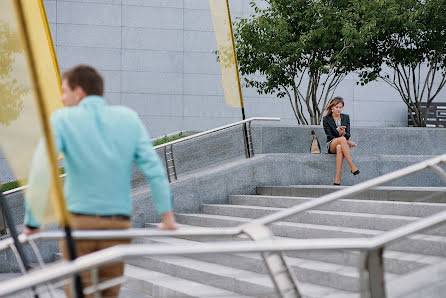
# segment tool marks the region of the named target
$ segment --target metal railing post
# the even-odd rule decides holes
[[[244,142],[245,154],[246,158],[250,158],[254,156],[254,149],[253,145],[252,134],[251,125],[252,121],[248,121],[248,122],[243,124],[243,136]]]
[[[170,183],[177,180],[176,166],[175,165],[173,150],[173,143],[169,146],[165,146],[163,151],[164,151],[165,166],[169,183]],[[166,149],[169,147],[169,151]]]
[[[383,248],[379,248],[366,251],[362,251],[360,254],[360,264],[359,268],[360,272],[360,298],[385,298],[386,294],[384,277],[383,258]]]
[[[91,279],[92,285],[94,292],[94,298],[101,298],[102,296],[100,291],[98,287],[99,281],[99,269],[96,267],[91,270]]]
[[[283,253],[279,251],[273,251],[271,252],[262,252],[261,254],[277,293],[279,297],[284,298],[301,298],[301,296],[297,284],[297,280],[294,274],[293,269],[289,266]],[[254,241],[271,240],[275,237],[272,231],[267,226],[260,224],[253,224],[248,226],[242,231]]]
[[[37,259],[39,266],[42,269],[46,266],[43,259],[42,255],[41,255],[37,246],[34,240],[30,239],[28,242]],[[51,297],[56,297],[55,290],[54,292],[54,287],[49,283],[46,284]]]
[[[242,127],[243,135],[244,146],[245,152],[245,156],[246,158],[250,158],[250,152],[248,139],[246,123],[243,123]]]
[[[5,235],[7,234],[7,230],[5,217],[3,212],[3,208],[0,208],[0,237],[1,235]]]

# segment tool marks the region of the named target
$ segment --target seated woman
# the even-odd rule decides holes
[[[341,97],[334,97],[326,108],[326,114],[323,120],[323,124],[324,130],[327,136],[327,153],[332,154],[336,154],[336,168],[337,166],[336,176],[334,181],[334,185],[340,185],[342,165],[343,165],[344,156],[349,165],[353,175],[358,175],[360,172],[353,163],[351,156],[350,147],[356,147],[355,143],[348,140],[350,137],[350,120],[348,115],[341,113],[345,103]]]

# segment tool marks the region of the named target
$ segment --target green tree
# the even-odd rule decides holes
[[[379,22],[375,24],[378,34],[374,37],[373,42],[369,44],[370,52],[367,61],[363,61],[365,66],[360,75],[362,84],[379,78],[396,90],[408,107],[410,116],[415,126],[426,126],[427,114],[431,103],[437,96],[446,83],[446,0],[371,0],[371,2],[386,2],[386,8],[380,11],[381,16]],[[426,104],[426,109],[423,114],[421,107],[422,102]]]
[[[235,26],[234,34],[236,42],[237,55],[240,66],[240,71],[245,77],[245,86],[256,88],[259,94],[272,94],[276,93],[279,98],[288,97],[298,124],[320,124],[326,106],[339,84],[349,72],[356,69],[361,62],[357,55],[364,57],[364,46],[374,33],[373,26],[369,26],[363,22],[360,15],[360,11],[368,11],[361,6],[366,5],[367,1],[340,0],[336,1],[326,0],[315,1],[309,0],[270,0],[267,9],[260,9],[253,0],[251,4],[255,12],[249,18],[241,19]]]
[[[10,27],[6,22],[0,21],[0,124],[4,125],[8,125],[18,118],[23,108],[23,95],[30,89],[23,86],[14,78],[13,71],[13,66],[15,62],[15,56],[24,50],[22,50],[18,34],[10,29]]]

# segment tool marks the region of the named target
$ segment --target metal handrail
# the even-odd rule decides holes
[[[86,255],[82,256],[71,262],[63,261],[60,263],[47,266],[44,270],[37,270],[26,274],[11,280],[0,283],[0,297],[13,294],[21,291],[30,287],[37,286],[50,281],[79,272],[84,271],[128,258],[141,256],[158,255],[186,255],[216,253],[239,253],[274,251],[282,251],[305,250],[312,245],[310,240],[268,240],[270,241],[236,243],[232,242],[204,243],[199,246],[178,246],[164,245],[155,247],[150,244],[137,244],[119,245]],[[345,245],[341,238],[331,242],[329,247],[338,248]],[[356,240],[352,248],[362,247],[366,247],[365,239]]]
[[[175,231],[151,229],[137,228],[122,230],[100,230],[94,231],[78,230],[72,231],[72,238],[79,240],[86,240],[91,239],[100,240],[123,239],[130,239],[146,237],[168,237],[203,236],[201,237],[210,236],[225,236],[230,237],[241,233],[241,229],[236,227],[232,228],[212,228],[200,227],[198,228],[181,228]],[[45,240],[59,240],[65,238],[65,232],[61,230],[55,231],[45,231],[27,236],[23,234],[19,235],[19,241],[22,243],[27,243],[28,241]],[[13,243],[13,238],[7,238],[0,241],[0,252],[10,247]]]
[[[433,227],[446,221],[446,210],[442,212],[370,238],[345,238],[268,240],[253,242],[235,242],[201,243],[197,246],[183,245],[174,246],[168,245],[153,246],[152,244],[139,244],[119,245],[80,257],[73,261],[48,266],[43,270],[38,270],[0,284],[0,296],[13,294],[22,290],[43,284],[62,277],[132,257],[156,255],[160,256],[175,255],[184,255],[218,253],[256,253],[274,251],[282,251],[335,250],[343,249],[358,250],[373,250],[384,246],[403,237]],[[230,236],[229,229],[218,229],[205,228],[201,229],[186,229],[181,232],[169,231],[145,231],[137,229],[132,229],[128,231],[73,231],[73,238],[80,239],[96,239],[128,238],[152,236],[190,236],[199,234],[203,236],[217,235],[211,231],[220,230],[222,235]],[[42,232],[51,239],[58,239],[63,237],[62,231]],[[28,237],[34,239],[43,239],[37,234]]]
[[[206,228],[181,228],[176,231],[149,229],[108,230],[102,231],[92,231],[78,230],[72,232],[72,238],[79,240],[90,240],[131,239],[143,237],[174,237],[197,236],[233,236],[241,233],[235,233],[241,230],[239,227],[229,228]],[[367,245],[359,247],[351,246],[350,240],[354,241],[364,238],[348,238],[341,241],[346,242],[344,247],[336,247],[336,249],[362,249],[360,248],[373,249],[382,247],[390,243],[412,234],[420,232],[426,229],[432,228],[446,221],[446,210],[418,220],[400,227],[366,239]],[[21,234],[18,239],[24,244],[28,241],[43,240],[58,240],[62,239],[66,236],[63,231],[46,231],[28,236]],[[335,249],[334,247],[321,245],[320,243],[331,242],[336,239],[330,238],[325,239],[311,239],[313,244],[308,247],[310,249]],[[0,251],[8,248],[13,242],[11,237],[0,242]]]
[[[252,117],[247,119],[222,126],[209,130],[199,133],[183,138],[166,143],[154,147],[155,150],[165,148],[181,142],[187,141],[193,139],[219,131],[253,121],[280,121],[280,118],[274,117]],[[20,187],[10,190],[3,192],[3,195],[6,196],[26,189],[29,185],[25,185]],[[66,173],[61,175],[60,174],[60,178],[64,178],[67,174]]]
[[[251,128],[251,122],[255,120],[270,121],[280,121],[280,118],[262,117],[254,117],[219,127],[203,132],[199,133],[180,139],[176,140],[163,144],[154,147],[155,150],[164,149],[164,160],[168,179],[169,183],[171,183],[178,180],[173,149],[173,145],[213,133],[227,129],[233,127],[240,125],[243,125],[243,135],[245,154],[246,158],[250,158],[254,156],[254,149],[252,146],[252,135],[250,130]],[[245,124],[248,123],[248,126]]]
[[[138,244],[120,245],[80,257],[71,262],[65,262],[48,266],[43,270],[38,270],[0,284],[0,296],[10,295],[26,289],[40,285],[62,277],[94,268],[131,257],[155,255],[183,255],[217,253],[248,253],[272,251],[338,250],[340,249],[373,250],[409,235],[434,226],[446,221],[446,210],[439,213],[398,228],[370,238],[304,239],[270,240],[251,242],[233,242],[205,243],[195,246],[180,246],[162,245],[154,247],[150,244]],[[193,229],[186,229],[181,233],[170,231],[146,231],[135,229],[127,231],[73,231],[73,237],[77,239],[104,239],[146,236],[182,236],[201,233],[201,235],[214,235],[212,231],[217,229],[203,228],[196,231],[190,231]],[[30,236],[29,239],[42,239],[41,235],[46,234],[49,239],[58,239],[63,237],[63,233],[59,231],[51,231]],[[224,229],[220,229],[223,235],[229,235]]]
[[[177,231],[173,231],[150,229],[109,230],[101,231],[89,231],[81,230],[73,231],[72,238],[79,240],[90,240],[131,239],[142,237],[174,237],[197,236],[235,236],[234,232],[240,230],[237,228],[182,228]],[[353,243],[364,238],[350,238],[344,239],[339,243],[346,242],[344,247],[338,245],[336,249],[362,249],[360,248],[373,249],[378,248],[412,234],[417,233],[429,228],[432,228],[446,221],[446,210],[418,220],[400,227],[366,239],[367,245],[357,247],[349,243],[351,239]],[[28,236],[21,234],[18,239],[23,243],[28,241],[43,240],[58,240],[62,239],[66,236],[63,231],[46,231]],[[306,248],[313,249],[335,249],[335,247],[322,245],[320,243],[336,241],[336,244],[338,239],[329,238],[325,239],[311,239],[312,244]],[[11,238],[3,240],[0,244],[0,252],[13,243]]]
[[[19,187],[3,192],[4,197],[5,196],[10,195],[17,192],[21,191],[29,187],[27,186],[29,185],[25,185],[20,187]],[[60,178],[64,178],[68,175],[65,173],[59,176]]]
[[[209,130],[199,133],[183,138],[166,143],[159,145],[154,147],[155,150],[169,146],[192,139],[196,138],[213,133],[219,131],[236,126],[253,121],[280,121],[280,118],[274,117],[253,117],[247,119],[222,126]]]

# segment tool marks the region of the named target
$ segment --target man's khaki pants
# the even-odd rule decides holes
[[[104,218],[97,216],[78,215],[72,214],[71,219],[71,226],[72,230],[104,230],[127,229],[131,227],[130,220],[111,218]],[[130,243],[131,239],[117,239],[115,240],[79,240],[75,241],[76,252],[78,257],[87,254],[116,245]],[[99,268],[99,281],[115,278],[123,275],[124,267],[124,262],[118,262]],[[119,297],[120,286],[114,286],[101,292],[102,297]],[[91,276],[90,271],[81,274],[84,289],[91,284]],[[69,259],[69,255],[67,249],[65,240],[58,242],[64,259]],[[70,295],[69,286],[65,286],[65,291],[68,298]],[[93,295],[87,295],[88,298],[93,297]]]

